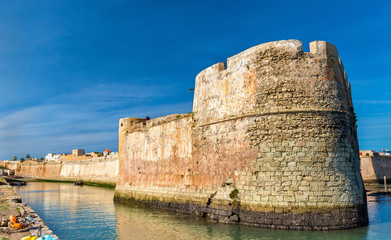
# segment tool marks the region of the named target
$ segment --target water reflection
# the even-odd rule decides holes
[[[368,197],[368,205],[369,223],[368,230],[367,239],[391,239],[390,233],[391,223],[391,195],[374,195],[370,194]]]
[[[368,204],[370,223],[370,227],[349,230],[321,232],[290,231],[254,228],[243,226],[220,224],[210,220],[187,215],[160,210],[113,203],[114,190],[86,186],[78,187],[71,184],[47,183],[32,183],[27,186],[15,187],[25,203],[29,204],[61,239],[182,239],[228,239],[232,240],[241,239],[364,239],[388,239],[391,226],[389,216],[391,209],[391,198],[387,196],[368,196]]]
[[[114,239],[117,237],[116,232],[116,220],[113,202],[112,203],[113,194],[113,190],[103,189],[91,187],[76,187],[71,184],[45,183],[32,183],[25,186],[15,188],[22,198],[23,202],[28,204],[35,210],[54,233],[61,239],[87,239],[91,238],[98,239]]]
[[[301,231],[291,231],[255,228],[243,226],[220,224],[212,221],[187,215],[183,215],[178,213],[174,213],[153,209],[130,207],[126,205],[115,204],[119,235],[123,239],[131,239],[126,236],[132,236],[136,239],[225,239],[229,240],[244,239],[333,239],[365,239],[366,233],[366,228],[343,231],[315,232]]]

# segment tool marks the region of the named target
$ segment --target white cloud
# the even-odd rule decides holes
[[[88,151],[99,151],[117,146],[118,138],[117,132],[119,119],[125,117],[156,117],[176,113],[191,112],[192,102],[164,104],[155,103],[160,99],[171,98],[171,86],[145,85],[98,85],[87,88],[78,89],[74,92],[65,94],[53,99],[49,99],[43,104],[18,110],[7,115],[0,117],[0,159],[9,159],[13,156],[23,157],[28,153],[33,156],[40,157],[49,152],[55,152],[60,153],[69,152],[74,148],[84,148]]]

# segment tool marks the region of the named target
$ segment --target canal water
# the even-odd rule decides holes
[[[368,196],[368,206],[370,222],[369,226],[363,228],[348,230],[320,232],[296,231],[264,229],[233,225],[221,224],[206,219],[155,209],[137,207],[113,203],[114,190],[102,188],[85,186],[81,187],[65,183],[35,183],[30,183],[26,186],[20,186],[14,187],[24,202],[34,209],[48,226],[61,240],[96,239],[196,239],[289,239],[328,239],[332,240],[343,239],[391,239],[391,196]]]

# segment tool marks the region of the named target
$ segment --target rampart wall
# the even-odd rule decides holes
[[[361,156],[361,171],[362,177],[365,182],[371,182],[384,183],[384,176],[386,176],[387,182],[391,184],[391,156],[381,155],[377,152],[371,151],[361,151],[362,155]]]
[[[80,180],[104,184],[115,185],[118,177],[118,154],[103,157],[99,157],[86,160],[78,161],[50,162],[18,163],[19,164],[8,163],[6,167],[16,170],[16,175],[27,177],[39,178],[53,180],[63,180],[78,181]]]
[[[115,197],[117,201],[136,201],[147,205],[216,219],[222,222],[283,229],[326,230],[359,227],[368,223],[364,186],[360,175],[359,156],[355,119],[349,84],[341,61],[334,45],[321,41],[310,42],[310,52],[303,52],[301,41],[289,40],[267,43],[251,48],[228,59],[226,68],[224,63],[218,63],[202,71],[196,78],[193,113],[172,115],[147,121],[135,118],[121,119],[119,129],[119,174]]]

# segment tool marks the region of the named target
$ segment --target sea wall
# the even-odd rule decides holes
[[[371,182],[384,183],[384,176],[386,176],[387,182],[391,184],[391,156],[381,155],[377,152],[371,151],[360,151],[361,155],[360,159],[361,167],[361,172],[364,182]]]
[[[33,162],[13,164],[12,162],[7,164],[8,168],[16,170],[16,175],[27,177],[39,178],[51,180],[63,180],[76,181],[80,180],[104,184],[115,185],[118,177],[118,154],[94,158],[88,160],[55,162]]]
[[[196,78],[193,109],[193,114],[178,114],[150,120],[131,118],[121,119],[119,127],[119,174],[115,197],[116,201],[132,201],[151,206],[203,216],[229,223],[236,223],[253,226],[286,229],[321,230],[351,228],[368,225],[365,193],[360,171],[356,123],[349,83],[340,58],[334,45],[321,41],[310,42],[310,52],[303,52],[301,41],[289,40],[267,43],[251,48],[228,59],[226,68],[224,63],[218,63],[202,71]]]

